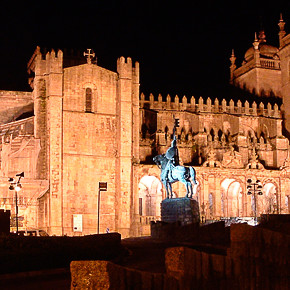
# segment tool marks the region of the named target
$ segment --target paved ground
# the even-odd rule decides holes
[[[153,240],[149,237],[144,237],[142,238],[130,238],[122,240],[122,245],[128,249],[128,255],[119,264],[129,267],[145,271],[164,273],[165,271],[165,249],[174,245],[170,243],[165,243]]]
[[[6,290],[53,290],[70,289],[70,269],[56,269],[36,271],[27,272],[19,273],[14,274],[0,275],[0,289]]]

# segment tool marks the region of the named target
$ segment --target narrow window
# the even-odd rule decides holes
[[[88,112],[92,112],[92,89],[90,88],[86,88],[86,102],[85,107],[86,105],[85,111]]]
[[[143,213],[142,210],[142,198],[139,198],[139,214],[141,217]]]

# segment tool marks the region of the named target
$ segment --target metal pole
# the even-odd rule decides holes
[[[253,192],[254,196],[254,200],[255,208],[255,214],[254,212],[255,216],[254,219],[255,217],[255,222],[257,222],[257,212],[256,214],[257,210],[256,197],[255,183],[254,186],[254,194]]]
[[[101,191],[99,188],[98,201],[98,224],[97,229],[98,227],[97,232],[99,235],[100,218],[100,197]]]
[[[18,236],[18,203],[17,198],[18,200],[17,192],[15,189],[15,205],[16,209],[15,207],[16,219],[16,233]]]

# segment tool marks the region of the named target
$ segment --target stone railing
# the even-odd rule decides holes
[[[276,69],[280,69],[280,62],[278,60],[264,59],[260,59],[260,61],[261,67],[265,68]]]
[[[188,111],[196,113],[224,113],[242,115],[261,116],[277,118],[282,118],[281,111],[276,103],[273,107],[269,102],[265,108],[265,104],[261,102],[258,107],[257,102],[253,102],[251,106],[249,102],[245,100],[244,104],[239,100],[235,103],[232,99],[228,103],[224,98],[221,102],[216,98],[213,103],[209,97],[205,103],[203,98],[200,96],[197,103],[194,96],[192,96],[189,104],[186,96],[182,97],[181,102],[179,97],[176,95],[173,103],[171,100],[171,96],[167,95],[165,103],[160,93],[158,96],[157,102],[152,94],[149,95],[149,100],[144,97],[146,96],[142,93],[140,97],[140,108],[145,108],[157,110],[173,110]]]
[[[34,133],[34,117],[30,117],[28,118],[6,124],[0,125],[0,138],[1,136],[0,142],[5,143],[9,143],[10,141],[11,140],[20,135],[24,136],[29,135],[33,135]]]
[[[153,221],[158,221],[162,218],[159,216],[140,216],[140,224],[143,225],[150,225],[150,222]]]
[[[243,63],[243,64],[234,71],[234,78],[236,78],[244,74],[254,68],[259,67],[276,70],[279,70],[280,68],[280,60],[276,59],[274,59],[260,58],[260,60],[257,64],[254,59],[253,59],[248,62]]]

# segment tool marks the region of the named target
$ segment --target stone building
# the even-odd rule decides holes
[[[117,61],[117,72],[110,71],[97,65],[93,51],[89,50],[82,56],[70,55],[62,50],[43,52],[38,46],[28,64],[29,81],[32,92],[0,91],[1,168],[0,208],[15,210],[15,200],[13,192],[9,191],[8,177],[13,177],[21,171],[26,174],[22,182],[22,189],[18,194],[20,228],[41,228],[54,235],[82,235],[117,230],[124,237],[148,234],[150,221],[160,218],[160,202],[166,197],[160,181],[160,169],[151,163],[154,155],[164,153],[170,144],[175,117],[180,120],[180,126],[177,130],[180,163],[196,167],[198,186],[194,187],[194,198],[199,201],[201,215],[207,219],[218,219],[222,217],[257,216],[262,213],[288,213],[290,163],[289,156],[289,139],[283,136],[284,120],[287,128],[290,113],[289,92],[289,48],[290,36],[284,32],[284,23],[281,17],[279,37],[280,48],[266,48],[263,33],[254,42],[254,48],[247,51],[244,64],[236,69],[234,53],[231,57],[231,83],[248,90],[254,90],[258,94],[275,95],[283,99],[283,107],[270,103],[253,103],[249,100],[227,101],[223,99],[181,98],[145,96],[139,93],[139,63],[132,63],[131,58],[120,57]],[[263,195],[247,194],[248,179],[261,182]],[[176,197],[184,196],[185,190],[182,183],[175,183],[173,189]],[[99,182],[107,182],[107,191],[99,191]]]

